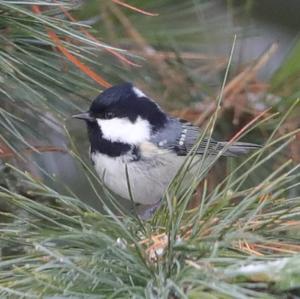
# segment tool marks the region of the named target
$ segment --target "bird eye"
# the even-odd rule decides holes
[[[106,119],[111,119],[116,115],[112,112],[105,112],[104,117]]]

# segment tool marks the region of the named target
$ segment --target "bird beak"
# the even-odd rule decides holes
[[[92,121],[90,122],[95,121],[95,118],[91,116],[89,112],[85,112],[83,113],[77,114],[72,116],[72,118],[83,119],[81,120]]]

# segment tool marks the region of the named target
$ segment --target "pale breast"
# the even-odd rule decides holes
[[[141,159],[137,161],[131,161],[129,156],[124,155],[119,157],[114,158],[98,153],[93,153],[91,157],[95,165],[95,169],[100,177],[107,186],[116,193],[125,198],[130,199],[128,188],[128,184],[126,176],[126,163],[129,177],[129,182],[134,201],[143,204],[153,204],[160,200],[169,184],[183,162],[183,158],[179,157],[175,154],[167,151],[163,151],[154,146],[150,143],[145,143],[140,147],[141,153]]]

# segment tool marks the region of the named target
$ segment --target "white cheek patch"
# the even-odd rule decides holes
[[[100,127],[104,138],[113,142],[120,142],[132,144],[137,144],[146,141],[150,139],[151,128],[148,121],[138,117],[134,123],[133,123],[127,118],[98,119],[97,120],[98,124]]]
[[[145,97],[147,97],[141,90],[136,87],[132,87],[132,89],[136,96],[140,98]]]

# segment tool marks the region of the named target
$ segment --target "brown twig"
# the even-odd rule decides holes
[[[151,13],[144,10],[128,4],[123,2],[119,0],[113,0],[111,1],[122,6],[130,9],[136,12],[138,12],[145,15],[150,16],[157,16],[160,14],[156,13]]]
[[[98,83],[100,85],[106,88],[110,87],[112,85],[108,82],[98,74],[96,73],[83,63],[75,56],[69,52],[67,48],[64,47],[62,42],[55,32],[53,30],[47,29],[48,35],[49,37],[54,43],[60,52],[71,62],[78,68],[92,79]],[[41,14],[40,6],[36,5],[32,5],[32,10],[37,14]]]
[[[107,48],[104,49],[119,59],[120,61],[129,65],[136,66],[141,66],[132,62],[123,55],[119,53],[113,49]],[[69,13],[69,12],[63,5],[59,5],[59,6],[61,10],[67,18],[73,22],[77,22],[77,21],[73,16],[73,15]],[[87,37],[96,42],[98,42],[98,40],[88,31],[85,28],[81,27],[78,29],[87,36]],[[55,0],[53,0],[57,3],[59,1]]]
[[[20,154],[43,153],[46,152],[50,152],[67,153],[67,151],[66,149],[53,146],[32,146],[30,149],[29,147],[22,150],[20,150]],[[2,144],[0,144],[0,158],[4,159],[5,158],[15,158],[16,156],[16,154],[10,149]]]
[[[256,77],[258,71],[268,62],[271,57],[276,51],[278,48],[278,44],[274,43],[267,49],[255,63],[251,66],[246,67],[243,71],[236,76],[225,86],[223,94],[223,98],[224,108],[228,108],[232,106],[235,99],[235,96],[245,89],[248,84]],[[201,125],[213,112],[216,108],[216,101],[213,101],[206,107],[205,112],[201,114],[199,118],[194,122],[198,125]]]

